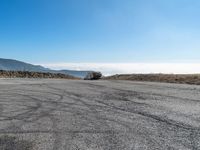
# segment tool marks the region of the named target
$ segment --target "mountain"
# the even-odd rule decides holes
[[[52,70],[39,65],[34,65],[20,61],[11,59],[6,59],[0,58],[0,70],[11,71],[23,71],[36,72],[53,73],[60,73],[73,76],[76,77],[84,78],[90,71],[83,71],[67,70]]]
[[[15,60],[9,59],[4,59],[0,58],[0,70],[13,71],[25,71],[40,72],[46,72],[50,70],[51,69],[43,68],[45,67],[30,64]]]

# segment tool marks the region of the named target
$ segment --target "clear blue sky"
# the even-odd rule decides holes
[[[0,0],[0,57],[5,58],[12,58],[29,62],[39,63],[58,62],[150,62],[193,61],[200,60],[200,0]]]

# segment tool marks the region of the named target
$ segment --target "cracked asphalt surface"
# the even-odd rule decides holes
[[[92,81],[70,80],[42,79],[0,79],[0,148],[2,150],[7,150],[6,146],[10,144],[8,137],[17,138],[19,142],[26,141],[31,142],[32,146],[28,148],[24,148],[24,150],[200,150],[200,86],[179,84],[121,81]],[[13,147],[8,150],[23,150],[23,148],[18,148],[18,144],[15,142]],[[5,140],[1,140],[2,136],[6,136]]]

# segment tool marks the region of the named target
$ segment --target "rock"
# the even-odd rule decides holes
[[[85,80],[97,80],[101,78],[102,77],[102,73],[100,72],[89,72],[84,79]]]

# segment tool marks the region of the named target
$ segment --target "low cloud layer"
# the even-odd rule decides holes
[[[40,64],[42,65],[49,68],[58,70],[62,69],[73,70],[89,70],[100,71],[105,75],[122,74],[141,73],[168,73],[187,74],[200,73],[200,63],[57,63],[53,64]]]

